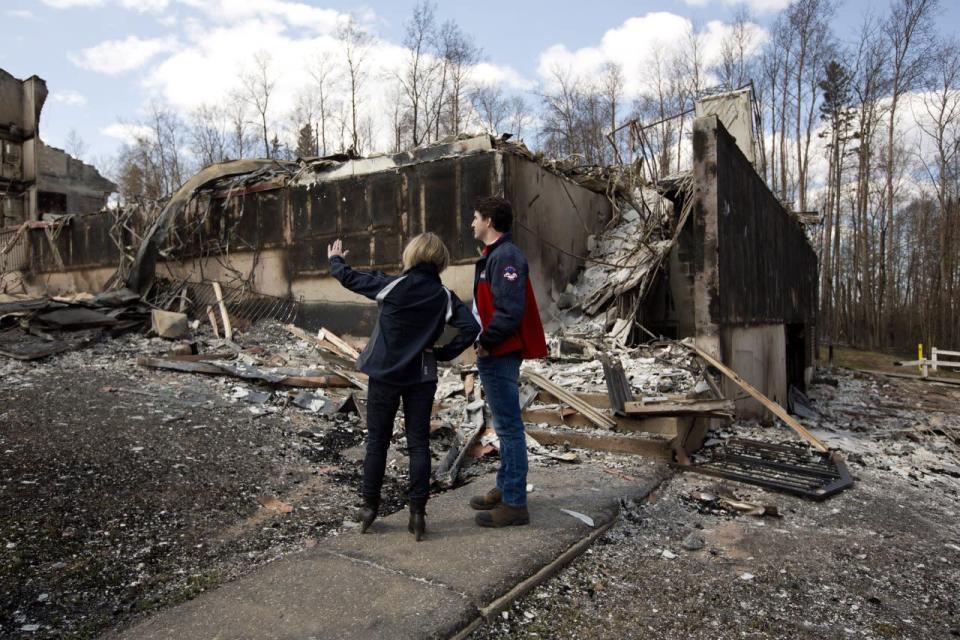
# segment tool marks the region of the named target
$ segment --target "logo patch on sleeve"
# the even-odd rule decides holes
[[[519,277],[519,273],[515,267],[511,266],[507,266],[504,270],[503,274],[503,278],[511,282],[516,281]]]

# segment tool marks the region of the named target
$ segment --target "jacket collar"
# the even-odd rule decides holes
[[[482,252],[484,257],[489,256],[495,249],[504,244],[512,241],[511,234],[509,233],[504,233],[497,241],[489,245],[484,245]]]
[[[415,265],[403,273],[406,274],[411,274],[415,273],[423,275],[439,281],[440,279],[439,273],[435,265],[431,263],[423,262]]]

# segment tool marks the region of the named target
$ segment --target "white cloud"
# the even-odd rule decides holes
[[[167,9],[171,0],[119,0],[119,4],[123,9],[134,10],[143,13],[149,12],[158,13]]]
[[[470,80],[478,84],[487,85],[501,85],[509,88],[521,90],[531,89],[533,84],[529,79],[525,78],[513,68],[505,66],[482,62],[471,68],[470,75]]]
[[[136,36],[129,36],[122,40],[111,40],[83,50],[76,54],[68,54],[69,60],[79,67],[107,74],[116,74],[139,68],[157,55],[173,50],[177,44],[176,39],[171,36],[159,38],[143,39]]]
[[[25,9],[12,9],[5,11],[5,14],[11,17],[27,20],[28,19],[32,19],[36,16],[30,11]]]
[[[104,4],[104,0],[42,0],[43,4],[56,9],[66,9],[76,7],[92,7],[101,6]]]
[[[87,98],[79,92],[74,90],[63,90],[59,91],[55,91],[50,94],[50,99],[56,102],[62,103],[71,106],[83,106],[87,104]]]
[[[131,144],[135,142],[138,138],[150,138],[152,134],[151,130],[147,126],[119,122],[107,126],[100,129],[100,133],[107,136],[118,139],[126,143]]]
[[[670,72],[666,65],[671,58],[682,50],[694,28],[693,23],[687,18],[668,12],[652,12],[642,16],[629,18],[621,25],[606,32],[598,45],[571,51],[561,44],[553,45],[539,55],[538,73],[548,84],[552,84],[556,73],[586,80],[598,77],[606,63],[616,63],[621,66],[624,77],[624,91],[628,96],[637,97],[652,81],[652,71],[658,58],[665,74]],[[722,42],[730,36],[731,26],[719,21],[711,21],[696,33],[701,40],[704,62],[708,67],[719,62]],[[769,35],[760,25],[750,23],[749,28],[753,36],[753,49],[750,53],[756,52]]]
[[[784,9],[790,4],[790,0],[724,0],[724,4],[728,6],[745,5],[753,12],[760,13],[767,13],[779,11]]]
[[[292,26],[309,29],[322,33],[331,33],[346,16],[334,10],[316,7],[300,2],[291,2],[283,0],[178,0],[184,5],[197,10],[213,21],[224,23],[237,23],[257,19],[278,19]]]
[[[750,11],[757,13],[766,13],[779,11],[789,6],[790,0],[723,0],[724,5],[730,7],[740,5],[744,5],[748,7]],[[698,8],[703,8],[710,4],[711,0],[682,0],[685,5]]]

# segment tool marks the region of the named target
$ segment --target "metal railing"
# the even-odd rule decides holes
[[[31,261],[31,256],[28,230],[25,224],[17,227],[9,227],[0,229],[0,273],[5,273],[24,270],[29,268]]]

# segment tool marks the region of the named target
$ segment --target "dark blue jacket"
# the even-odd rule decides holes
[[[379,310],[377,321],[368,343],[357,362],[358,368],[375,380],[400,385],[416,384],[437,379],[436,362],[453,360],[476,340],[480,329],[471,312],[454,293],[444,287],[434,265],[421,263],[399,276],[388,275],[378,271],[371,272],[354,270],[340,257],[330,259],[331,274],[346,288],[378,302]],[[434,346],[448,323],[459,331],[447,345]]]

